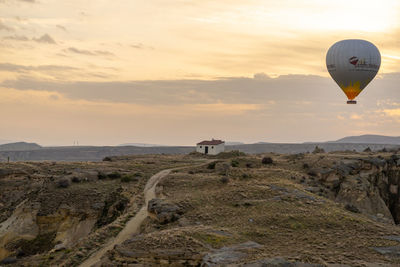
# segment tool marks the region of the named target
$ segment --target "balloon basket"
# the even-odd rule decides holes
[[[347,104],[357,104],[357,101],[353,100],[349,100],[348,102],[347,100]]]

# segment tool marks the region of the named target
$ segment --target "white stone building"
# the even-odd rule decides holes
[[[225,142],[221,140],[216,140],[212,139],[211,141],[203,141],[197,144],[196,151],[203,154],[216,155],[220,153],[225,151]]]

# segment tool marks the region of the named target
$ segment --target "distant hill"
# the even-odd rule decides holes
[[[39,149],[5,151],[0,150],[0,162],[6,162],[9,156],[10,161],[41,161],[45,160],[60,161],[101,161],[104,157],[109,156],[141,155],[148,154],[186,154],[194,151],[196,147],[149,147],[127,146],[108,146],[104,147],[88,146],[70,146],[68,147],[42,147]]]
[[[35,143],[17,142],[16,143],[12,143],[4,144],[0,145],[0,151],[18,151],[35,150],[43,148],[39,145]]]
[[[124,143],[126,144],[121,144],[117,146],[128,146],[143,147],[162,147],[165,145],[154,144],[138,143]]]
[[[243,145],[245,143],[241,142],[230,141],[226,141],[225,144],[227,146],[239,145]]]
[[[360,136],[351,136],[342,138],[338,140],[329,142],[330,143],[354,143],[373,144],[393,144],[400,145],[400,137],[387,136],[379,135],[362,135]]]
[[[10,161],[40,161],[44,160],[61,161],[101,161],[104,157],[109,156],[137,155],[150,154],[186,154],[195,151],[195,146],[161,146],[149,144],[133,143],[122,146],[81,146],[59,147],[42,147],[38,144],[32,143],[19,142],[10,144],[0,145],[0,162],[4,162],[10,159]],[[231,145],[237,142],[227,142],[226,151],[238,150],[250,154],[275,152],[274,153],[298,153],[313,152],[316,146],[323,148],[326,152],[335,151],[356,151],[360,152],[368,148],[374,151],[380,150],[384,148],[389,149],[400,149],[400,137],[396,137],[372,135],[346,137],[333,142],[296,144],[290,143],[267,143],[263,142],[252,144],[243,144]]]
[[[16,142],[17,141],[8,140],[4,139],[0,139],[0,145],[5,144]]]

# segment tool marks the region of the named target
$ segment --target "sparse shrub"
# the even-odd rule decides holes
[[[313,169],[309,170],[307,174],[314,177],[318,176],[318,174],[317,170]]]
[[[218,162],[215,161],[210,163],[209,163],[207,167],[207,169],[215,169],[216,163]]]
[[[229,172],[231,168],[231,164],[227,162],[220,162],[216,164],[215,169],[216,172],[221,175],[228,175]]]
[[[243,173],[241,177],[244,179],[247,179],[251,177],[249,174],[245,173]]]
[[[71,182],[67,179],[62,179],[57,182],[57,186],[60,188],[65,188],[69,187],[70,183]]]
[[[221,183],[226,184],[229,182],[229,178],[225,176],[223,177],[221,177],[220,180]]]
[[[141,177],[144,175],[142,173],[138,172],[136,172],[136,174],[135,172],[133,176],[136,177]]]
[[[106,161],[111,162],[113,161],[111,157],[104,157],[102,161]]]
[[[123,176],[119,173],[117,172],[113,172],[107,175],[107,177],[111,179],[118,179],[122,177]]]
[[[239,161],[235,159],[234,159],[232,160],[231,161],[231,166],[234,167],[239,167]]]
[[[80,183],[81,181],[81,179],[80,178],[75,176],[76,177],[74,177],[70,180],[74,183]]]
[[[308,170],[310,167],[307,163],[304,163],[303,165],[303,169],[304,169]]]
[[[51,233],[39,234],[35,239],[31,240],[21,240],[17,246],[22,251],[20,252],[24,255],[34,255],[40,253],[42,253],[48,251],[55,246],[53,242],[56,235],[56,233],[54,232],[49,232]]]
[[[362,151],[364,152],[371,152],[372,151],[370,147],[367,147],[367,148]]]
[[[216,157],[222,159],[224,159],[236,157],[241,157],[247,155],[243,152],[238,151],[240,150],[234,150],[232,151],[226,152],[222,152],[217,155]]]
[[[314,154],[321,153],[325,153],[325,150],[322,148],[318,148],[320,147],[316,146],[312,153]]]
[[[102,180],[105,179],[109,178],[112,179],[118,179],[122,178],[122,176],[119,172],[115,172],[115,171],[111,173],[109,173],[99,172],[98,175],[98,179]]]
[[[131,182],[135,180],[132,176],[128,175],[123,175],[121,178],[121,182],[122,182],[126,183]]]
[[[101,179],[106,179],[107,177],[108,176],[104,173],[103,172],[99,172],[98,175],[98,179],[103,180]]]
[[[246,163],[246,168],[253,168],[253,164],[251,163]]]
[[[356,213],[360,213],[359,209],[355,206],[351,204],[346,204],[345,207],[345,209],[351,212]]]
[[[289,160],[294,161],[302,159],[305,157],[304,153],[298,153],[294,154],[290,154],[284,157],[287,158]]]
[[[191,174],[194,174],[194,171],[191,170],[187,173]]]
[[[264,157],[262,160],[262,164],[269,165],[269,164],[273,164],[273,159],[270,157]]]
[[[108,224],[112,222],[119,216],[129,203],[129,199],[116,192],[112,193],[114,194],[109,195],[107,199],[104,202],[104,206],[101,214],[96,223],[96,227],[101,227]]]

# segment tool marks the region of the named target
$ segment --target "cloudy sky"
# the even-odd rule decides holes
[[[101,0],[0,0],[0,140],[25,141],[37,142],[43,145],[72,145],[76,139],[83,145],[113,145],[127,142],[185,145],[213,137],[231,141],[254,142],[297,142],[334,140],[348,135],[377,134],[400,136],[400,2],[396,0],[367,1],[363,0],[337,0],[333,1],[311,0],[201,0],[115,0],[111,1]],[[351,38],[365,39],[375,43],[382,55],[382,65],[378,76],[357,99],[358,105],[346,105],[346,97],[330,78],[325,66],[325,56],[329,47],[338,40]]]

